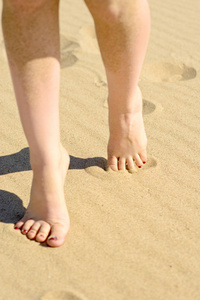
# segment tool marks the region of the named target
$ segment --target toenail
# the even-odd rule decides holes
[[[143,164],[146,164],[146,162],[143,162]]]
[[[17,230],[20,228],[16,226],[15,225],[14,229]]]
[[[50,236],[49,240],[57,240],[59,239],[55,236],[51,237]]]
[[[143,168],[140,166],[138,166],[138,168]]]
[[[29,231],[25,230],[22,230],[23,233],[27,233]]]

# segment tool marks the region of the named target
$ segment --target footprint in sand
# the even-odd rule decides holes
[[[54,292],[49,292],[44,295],[39,299],[41,300],[87,300],[84,296],[74,291],[52,291]]]
[[[96,79],[94,82],[97,87],[107,87],[107,83],[103,80],[99,79]]]
[[[160,113],[163,109],[162,105],[158,103],[156,103],[156,104],[151,101],[150,101],[143,99],[143,115],[146,115],[154,113]],[[106,108],[108,108],[108,104],[106,99],[103,105]]]
[[[159,103],[154,103],[151,101],[150,101],[143,99],[143,115],[146,115],[154,113],[159,113],[163,110],[163,106]]]
[[[173,62],[172,62],[159,61],[155,62],[144,65],[142,72],[142,74],[141,79],[145,81],[162,82],[176,82],[181,81],[190,80],[196,77],[198,75],[197,74],[196,70],[192,67],[187,66],[182,62],[175,63]]]
[[[78,58],[74,55],[73,51],[81,46],[78,43],[68,39],[64,36],[62,35],[60,36],[61,42],[61,68],[63,69],[69,67],[73,65],[77,62]]]
[[[155,158],[151,157],[149,157],[146,165],[144,165],[142,169],[139,169],[137,166],[135,170],[125,171],[121,171],[115,172],[111,170],[107,170],[107,161],[105,158],[101,157],[97,157],[97,158],[92,159],[92,164],[90,159],[89,158],[85,165],[85,171],[89,174],[97,178],[99,178],[103,180],[107,180],[112,177],[113,179],[113,176],[121,176],[121,175],[130,177],[132,174],[139,173],[157,167],[157,161]]]
[[[151,101],[144,99],[143,100],[143,115],[146,115],[154,113],[158,113],[162,111],[163,109],[162,105],[158,103],[154,103]],[[94,80],[94,83],[97,87],[102,88],[107,88],[107,84],[106,81],[99,76],[99,77]],[[104,102],[103,106],[106,108],[108,108],[108,105],[107,98]]]
[[[77,43],[66,38],[66,37],[62,35],[60,36],[61,42],[61,69],[69,67],[73,65],[77,62],[78,58],[74,55],[73,51],[79,47],[81,46]],[[6,59],[6,53],[4,43],[4,41],[0,41],[0,58]]]

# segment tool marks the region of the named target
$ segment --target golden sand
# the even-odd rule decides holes
[[[108,133],[107,110],[106,102],[107,90],[105,75],[96,40],[92,19],[82,0],[62,0],[60,8],[61,43],[62,52],[61,91],[60,97],[62,142],[71,155],[71,164],[65,187],[66,199],[71,220],[71,228],[64,246],[53,249],[29,240],[13,229],[13,224],[23,213],[29,201],[29,190],[32,176],[29,165],[27,145],[19,119],[8,68],[3,41],[2,32],[0,32],[0,130],[1,138],[0,159],[0,300],[14,299],[69,300],[200,300],[200,162],[200,40],[199,36],[200,20],[199,16],[200,6],[195,0],[162,1],[158,0],[150,0],[152,16],[152,26],[151,37],[139,85],[143,93],[144,107],[144,118],[148,139],[148,163],[144,168],[133,174],[123,171],[117,173],[104,171]]]

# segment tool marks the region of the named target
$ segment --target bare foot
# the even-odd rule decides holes
[[[33,170],[33,178],[30,201],[26,212],[23,218],[15,224],[15,229],[21,229],[22,234],[26,235],[30,239],[38,242],[42,242],[46,241],[49,246],[54,247],[59,247],[64,243],[70,224],[68,212],[65,203],[64,193],[63,189],[65,177],[69,166],[69,156],[66,150],[62,146],[61,151],[61,158],[56,167],[48,166],[49,165],[41,166],[37,170]]]
[[[131,112],[123,113],[119,111],[109,111],[109,120],[110,136],[108,144],[108,167],[115,171],[128,169],[133,171],[135,168],[135,163],[140,169],[147,160],[146,148],[147,144],[147,139],[144,127],[142,112],[142,97],[140,89],[138,88],[136,94],[132,102],[132,107]]]

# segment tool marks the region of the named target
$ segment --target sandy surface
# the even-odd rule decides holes
[[[107,110],[106,104],[107,88],[104,71],[96,41],[92,20],[82,0],[62,0],[60,10],[60,17],[62,41],[62,78],[60,99],[62,142],[71,155],[71,163],[65,186],[66,199],[71,219],[71,228],[66,243],[61,248],[53,249],[29,240],[13,229],[13,223],[17,221],[27,207],[32,176],[28,160],[29,154],[17,111],[4,49],[2,34],[0,31],[0,134],[1,138],[0,157],[0,299],[82,300],[193,300],[200,299],[200,199],[199,193],[200,181],[200,115],[200,41],[199,37],[200,19],[200,6],[196,0],[170,0],[166,1],[150,0],[152,15],[152,27],[150,43],[140,81],[144,102],[144,117],[148,140],[148,164],[134,175],[124,171],[115,174],[104,171],[108,133]]]

